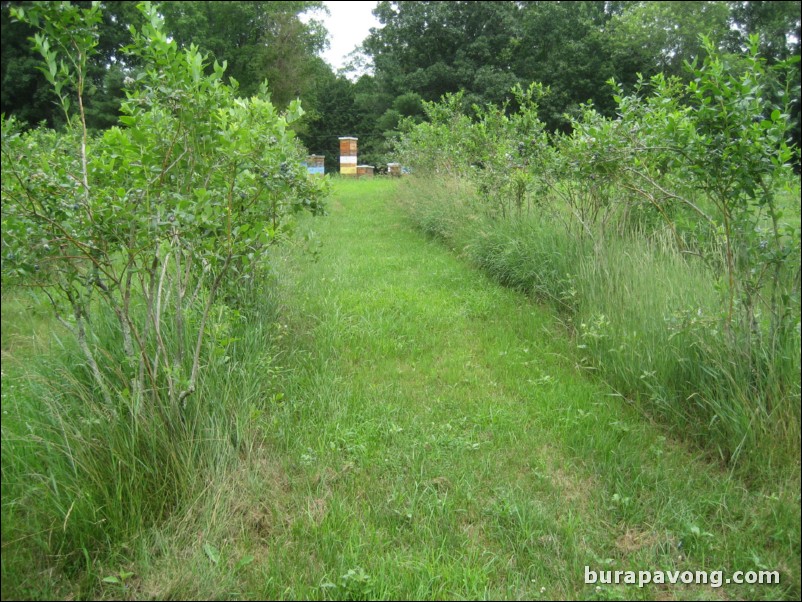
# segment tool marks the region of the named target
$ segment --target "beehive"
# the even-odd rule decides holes
[[[325,171],[324,166],[324,159],[325,159],[323,155],[309,155],[306,162],[307,170],[309,174],[319,175],[323,175]]]
[[[400,177],[402,173],[401,164],[399,163],[387,163],[388,170],[388,174],[392,177]]]
[[[374,174],[374,166],[368,165],[357,165],[357,177],[361,178],[362,177],[367,177],[372,178]]]
[[[357,142],[358,138],[352,137],[340,137],[340,175],[357,175]]]

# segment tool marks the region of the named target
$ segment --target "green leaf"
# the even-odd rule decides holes
[[[253,555],[246,555],[239,560],[235,566],[235,570],[239,570],[250,564],[254,562],[255,558]]]
[[[115,576],[108,576],[102,579],[103,582],[113,584],[120,584],[121,582],[119,578]]]
[[[219,564],[220,558],[220,554],[218,550],[213,546],[210,543],[206,542],[203,547],[204,551],[213,564]]]

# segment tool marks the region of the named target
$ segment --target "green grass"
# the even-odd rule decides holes
[[[553,316],[521,295],[493,284],[442,248],[411,230],[398,207],[386,201],[394,182],[340,182],[328,220],[312,223],[324,249],[316,264],[292,256],[282,267],[287,321],[297,366],[267,437],[278,453],[289,490],[282,492],[282,511],[274,513],[264,562],[254,566],[251,585],[263,597],[336,598],[463,598],[699,597],[744,598],[793,597],[799,588],[799,523],[793,509],[799,498],[796,480],[753,491],[639,415],[612,392],[587,380],[576,366],[575,348]],[[759,564],[786,567],[780,588],[731,588],[717,592],[700,588],[617,590],[583,585],[583,567],[750,569]]]
[[[255,423],[275,392],[275,348],[269,344],[276,332],[269,297],[257,303],[260,315],[247,321],[245,316],[218,302],[210,320],[211,340],[197,392],[181,408],[150,398],[136,408],[126,394],[126,382],[112,382],[119,394],[107,405],[93,388],[77,345],[56,323],[38,297],[17,291],[3,299],[3,419],[2,542],[3,598],[93,598],[106,589],[119,593],[131,589],[154,556],[186,554],[187,538],[203,557],[206,546],[229,527],[228,510],[233,502],[232,495],[223,495],[242,461],[250,458],[258,433]],[[102,361],[110,377],[119,346],[112,325],[105,325],[99,312],[95,324]],[[102,581],[129,572],[134,574],[119,585]],[[224,349],[215,342],[223,337],[235,341]],[[53,579],[41,580],[42,573],[55,575]]]
[[[767,318],[758,315],[754,329],[735,320],[729,337],[722,326],[727,304],[723,274],[698,257],[677,252],[672,235],[660,221],[634,233],[608,231],[594,241],[570,231],[550,208],[538,207],[521,219],[487,220],[473,189],[451,181],[413,180],[405,184],[401,197],[414,222],[425,232],[441,240],[499,282],[554,306],[576,339],[576,356],[586,367],[627,398],[637,401],[642,410],[660,419],[739,472],[744,478],[767,481],[799,467],[800,441],[800,343],[798,325],[799,300],[793,284],[799,265],[790,257],[781,280],[790,297],[787,330],[772,342]]]
[[[630,406],[581,370],[575,345],[554,315],[518,292],[501,287],[413,227],[392,199],[399,182],[378,179],[336,182],[328,218],[304,221],[300,243],[275,258],[280,304],[277,323],[270,331],[254,329],[238,365],[245,383],[269,374],[270,387],[207,390],[206,400],[248,396],[250,444],[187,505],[92,567],[82,595],[100,598],[333,599],[796,599],[800,593],[799,474],[771,483],[745,484]],[[780,586],[597,587],[583,583],[585,565],[593,569],[779,570]],[[6,566],[7,523],[3,518],[3,598],[19,593],[22,581],[35,584],[26,597],[65,596],[75,591],[73,575],[40,579],[48,564]],[[124,585],[102,583],[102,578],[123,571],[135,573]],[[7,426],[4,420],[4,513],[11,500],[6,497]],[[278,377],[283,396],[269,395]],[[264,362],[250,361],[262,344]]]

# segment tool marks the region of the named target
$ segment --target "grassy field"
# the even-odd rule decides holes
[[[566,208],[561,200],[546,196],[535,209],[513,219],[496,219],[486,216],[486,200],[468,183],[447,178],[412,178],[405,181],[398,195],[413,222],[423,231],[444,243],[495,281],[525,293],[557,311],[575,341],[577,357],[590,372],[641,409],[725,463],[747,481],[771,482],[800,467],[800,349],[798,309],[798,258],[791,254],[777,278],[788,302],[783,329],[772,330],[764,314],[769,308],[761,304],[750,327],[740,314],[730,329],[726,322],[726,285],[716,253],[706,259],[678,248],[673,233],[653,214],[648,219],[658,221],[647,227],[623,220],[618,226],[596,231],[594,241],[577,233],[574,225],[558,214]],[[623,196],[616,204],[644,217],[649,211]],[[789,228],[800,210],[789,201]],[[756,296],[770,299],[770,286]]]
[[[265,361],[243,358],[242,371],[271,371],[270,386],[252,394],[246,446],[240,446],[239,462],[227,462],[192,503],[132,541],[115,542],[112,553],[87,564],[92,568],[72,574],[50,570],[47,558],[24,549],[24,525],[15,525],[16,537],[7,539],[7,507],[16,501],[3,495],[3,597],[41,597],[275,599],[798,599],[800,592],[800,474],[789,474],[787,480],[748,485],[646,418],[608,388],[589,380],[577,365],[576,348],[555,316],[519,293],[497,285],[415,229],[392,199],[397,181],[336,181],[327,218],[303,222],[303,243],[276,257],[278,311],[264,335]],[[736,571],[779,570],[780,585],[615,586],[584,583],[585,567],[595,570],[722,570],[726,579]],[[27,398],[5,393],[7,383],[24,386],[23,365],[8,359],[31,351],[29,342],[4,343],[3,412]],[[3,420],[4,482],[8,438]]]

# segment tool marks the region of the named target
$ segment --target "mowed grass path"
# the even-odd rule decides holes
[[[393,198],[394,181],[335,181],[328,217],[303,223],[321,240],[319,259],[294,251],[279,261],[288,366],[284,398],[266,413],[267,460],[241,494],[255,560],[246,571],[245,595],[270,598],[399,599],[791,599],[799,595],[799,477],[768,491],[752,491],[686,445],[676,441],[575,367],[573,344],[551,314],[518,293],[498,287],[447,250],[414,230]],[[779,570],[781,585],[610,586],[584,583],[585,565],[594,570],[723,570],[725,579],[737,570]]]

